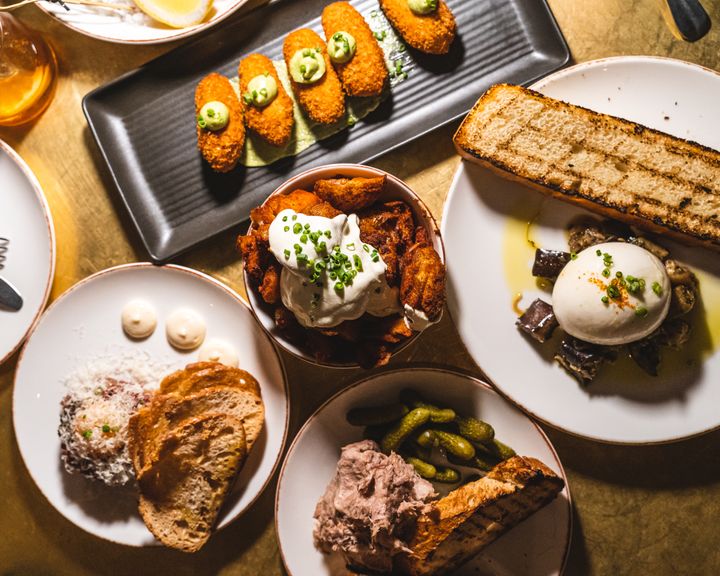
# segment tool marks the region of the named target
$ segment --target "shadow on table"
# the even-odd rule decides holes
[[[552,429],[544,428],[562,458],[563,465],[571,470],[601,481],[633,488],[662,490],[697,487],[720,482],[720,430],[673,444],[659,445],[622,446],[597,443],[574,437]]]

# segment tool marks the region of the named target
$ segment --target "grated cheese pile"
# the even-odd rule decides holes
[[[127,447],[127,430],[130,417],[151,398],[161,379],[168,371],[169,366],[155,361],[146,353],[126,352],[118,355],[97,357],[72,373],[64,381],[66,394],[61,402],[60,425],[58,431],[61,442],[61,458],[68,473],[80,473],[89,478],[98,480],[108,485],[123,485],[134,479],[134,473]]]

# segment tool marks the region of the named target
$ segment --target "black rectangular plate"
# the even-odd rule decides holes
[[[196,147],[194,93],[198,81],[212,70],[236,77],[238,60],[250,52],[260,52],[273,59],[282,59],[282,43],[288,31],[308,26],[322,33],[319,17],[328,0],[284,0],[255,10],[243,18],[226,24],[87,94],[83,101],[85,116],[122,198],[154,263],[165,262],[203,241],[247,219],[250,211],[290,176],[315,166],[339,162],[363,163],[465,114],[484,90],[496,82],[529,83],[565,65],[569,58],[568,48],[544,0],[446,0],[457,18],[458,34],[448,55],[431,57],[410,50],[412,62],[408,79],[395,85],[380,107],[352,128],[316,143],[296,157],[286,158],[266,167],[238,168],[227,175],[215,174],[203,161]],[[365,17],[378,7],[377,0],[350,0]]]

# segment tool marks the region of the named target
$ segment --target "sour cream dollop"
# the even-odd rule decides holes
[[[227,341],[214,338],[205,342],[200,349],[198,353],[198,359],[202,362],[218,362],[228,366],[237,368],[239,364],[238,354],[235,348]]]
[[[131,301],[126,304],[122,311],[121,318],[122,327],[124,331],[130,338],[137,339],[141,339],[149,337],[155,330],[157,323],[157,315],[153,306],[144,300],[137,299]]]
[[[183,350],[191,350],[196,348],[201,345],[205,338],[206,332],[206,327],[203,318],[196,312],[188,308],[181,308],[171,313],[168,317],[166,323],[166,335],[169,342],[173,347]]]
[[[655,331],[667,316],[670,303],[671,289],[670,282],[663,263],[651,253],[638,246],[622,242],[611,242],[590,247],[577,254],[562,270],[555,283],[552,296],[554,312],[561,327],[569,334],[581,340],[602,345],[620,345],[640,340]]]
[[[270,225],[269,232],[270,250],[283,267],[280,278],[281,301],[296,317],[301,325],[311,328],[336,326],[345,321],[360,318],[365,312],[377,316],[385,316],[402,311],[398,290],[390,287],[385,278],[386,265],[375,248],[361,241],[357,215],[342,214],[332,218],[305,215],[288,209],[279,213]]]

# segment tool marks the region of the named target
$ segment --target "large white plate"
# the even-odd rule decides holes
[[[653,443],[674,441],[720,427],[720,352],[720,255],[699,248],[689,249],[661,239],[677,259],[687,262],[699,273],[705,313],[693,316],[694,342],[683,354],[665,354],[659,378],[649,377],[628,359],[603,370],[599,378],[585,389],[551,360],[558,338],[543,347],[532,343],[517,330],[511,302],[516,292],[523,291],[523,305],[540,295],[530,274],[533,251],[525,240],[526,222],[540,213],[529,234],[545,248],[568,249],[564,233],[566,223],[583,211],[498,177],[477,166],[464,162],[457,172],[446,203],[442,225],[449,272],[449,309],[468,350],[499,391],[532,415],[567,432],[597,440],[618,443]],[[621,57],[585,63],[551,75],[534,86],[548,95],[606,113],[614,114],[720,150],[720,110],[715,99],[720,92],[720,75],[712,71],[675,60],[647,57]]]
[[[240,367],[253,374],[260,384],[266,411],[265,428],[254,447],[220,516],[219,527],[225,526],[251,505],[267,484],[277,465],[287,432],[288,402],[284,369],[274,346],[258,324],[248,307],[237,294],[219,282],[197,271],[177,266],[156,267],[150,264],[129,264],[99,272],[71,288],[50,307],[30,336],[20,358],[14,386],[14,426],[20,452],[34,481],[52,505],[68,519],[88,532],[111,541],[134,546],[150,545],[156,542],[137,513],[137,497],[132,489],[108,488],[78,475],[66,474],[61,463],[58,433],[60,401],[64,394],[63,378],[92,358],[133,349],[147,352],[152,358],[172,363],[172,370],[197,360],[197,351],[179,352],[166,343],[164,319],[177,307],[192,307],[205,318],[208,338],[227,339],[239,353]],[[132,298],[142,298],[154,304],[158,314],[158,328],[148,340],[134,342],[126,337],[121,329],[120,314],[125,303]]]
[[[194,26],[179,29],[171,28],[153,20],[138,11],[132,12],[69,4],[70,11],[66,10],[58,3],[39,2],[37,6],[73,30],[97,39],[126,44],[159,44],[193,36],[217,24],[232,14],[249,1],[247,0],[214,0],[213,7],[208,17],[202,22]]]
[[[22,309],[14,313],[0,306],[0,365],[19,347],[38,318],[49,297],[55,266],[55,236],[50,212],[38,181],[23,160],[7,144],[0,140],[0,237],[9,241],[5,251],[0,245],[0,276],[18,290],[24,300]]]
[[[290,576],[345,576],[348,572],[337,559],[330,560],[313,547],[313,510],[334,474],[342,446],[362,439],[362,429],[348,424],[345,415],[350,408],[396,401],[401,390],[410,387],[465,414],[473,414],[493,425],[499,438],[511,445],[519,454],[538,458],[565,479],[566,486],[557,499],[495,542],[457,572],[457,576],[521,575],[528,576],[550,576],[562,573],[569,548],[571,533],[571,501],[563,468],[550,442],[541,430],[524,415],[492,391],[489,386],[472,377],[443,369],[419,367],[387,371],[366,378],[348,387],[331,398],[312,415],[301,429],[288,452],[280,474],[276,499],[276,528],[282,556]]]

